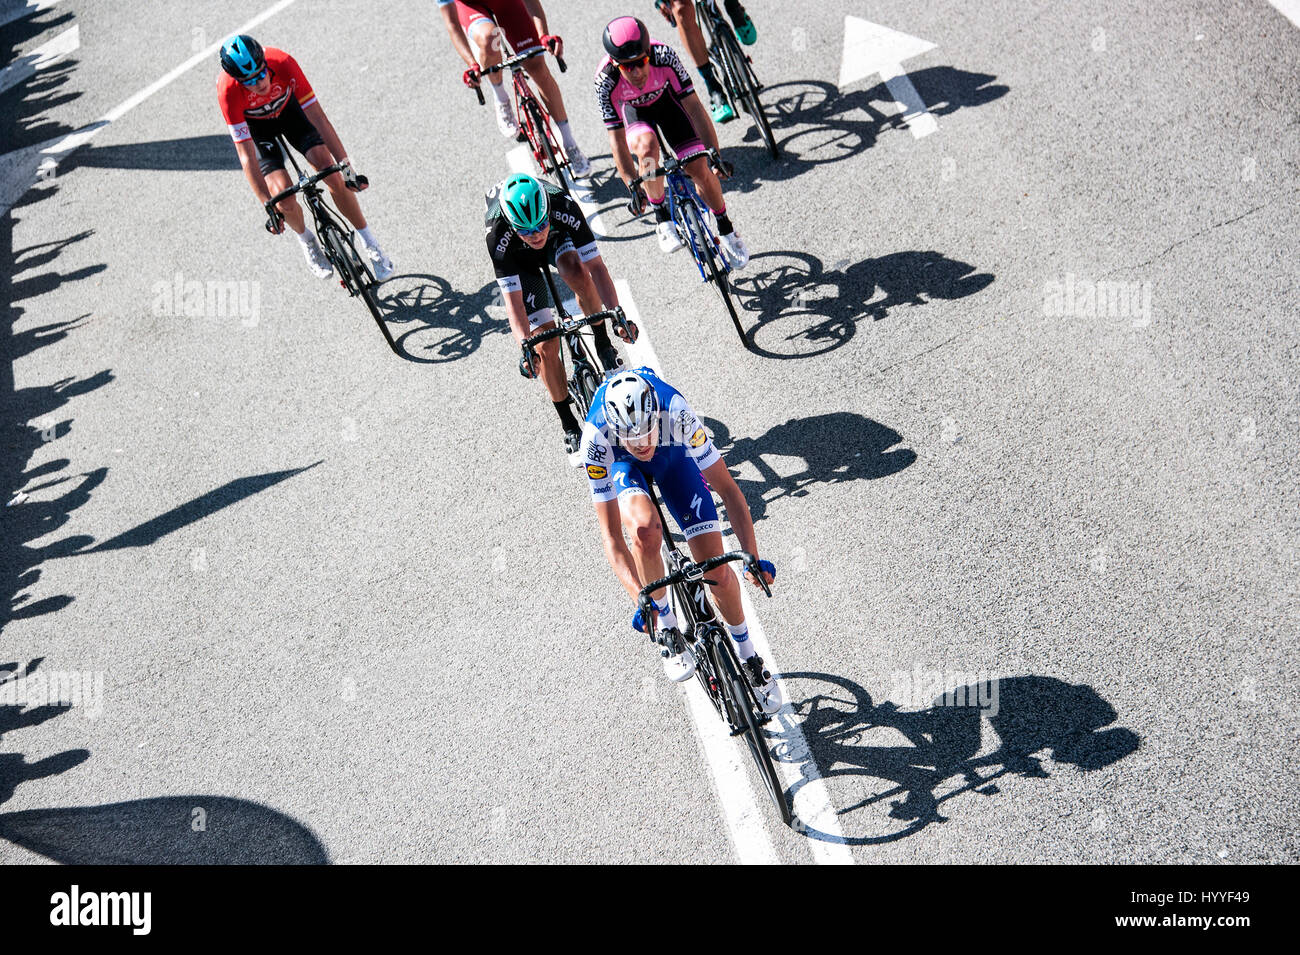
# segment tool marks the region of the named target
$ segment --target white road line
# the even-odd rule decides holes
[[[55,5],[60,0],[0,0],[0,26],[25,18]]]
[[[1269,0],[1270,4],[1290,20],[1295,26],[1300,27],[1300,0]]]
[[[56,62],[79,48],[79,28],[75,25],[6,66],[0,72],[0,94],[35,75],[38,71],[47,68]]]
[[[915,138],[920,139],[938,130],[937,121],[934,116],[928,109],[912,82],[901,66],[881,67],[880,73],[888,88],[903,119]]]
[[[763,820],[772,811],[766,798],[760,801],[750,780],[742,751],[723,725],[697,681],[691,680],[684,690],[697,733],[739,861],[743,864],[775,864],[780,862]],[[841,838],[838,821],[825,786],[813,766],[812,777],[800,788],[801,819],[809,826],[832,837]],[[646,366],[663,378],[663,369],[653,347],[648,327],[639,312],[628,281],[616,278],[615,287],[627,317],[639,327],[638,341],[625,347],[634,367]],[[812,856],[820,864],[855,864],[847,844],[807,839]],[[745,614],[755,646],[775,673],[777,667],[753,606],[742,585]],[[572,192],[597,238],[606,236],[588,189],[572,183]],[[508,152],[507,160],[511,170],[537,175],[530,148],[522,145]],[[787,788],[804,777],[799,767],[812,767],[811,759],[804,759],[798,767],[792,763],[778,763]],[[796,723],[787,718],[781,724],[796,735],[791,751],[794,756],[808,752],[807,741]]]
[[[798,791],[797,817],[811,829],[826,834],[833,842],[810,838],[806,841],[818,864],[855,865],[850,848],[844,843],[836,812],[823,779],[818,771],[807,741],[798,722],[793,719],[793,711],[788,702],[774,719],[779,721],[783,731],[793,736],[787,754],[792,759],[774,762],[788,790],[795,784],[805,780]],[[749,593],[750,584],[744,580],[741,571],[735,570],[741,589],[742,601],[751,641],[771,672],[778,674],[777,681],[780,685],[780,668],[772,653]],[[783,698],[788,699],[782,683]]]
[[[112,109],[97,121],[69,134],[42,151],[48,158],[42,163],[39,173],[42,177],[51,175],[59,160],[87,143],[103,129],[197,65],[208,60],[219,51],[222,41],[218,41],[199,52],[154,82],[139,91]],[[292,4],[296,0],[278,0],[280,1],[235,29],[231,33],[247,33],[269,18]]]

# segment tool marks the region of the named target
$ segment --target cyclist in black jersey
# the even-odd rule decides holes
[[[541,271],[544,263],[552,264],[575,295],[582,313],[588,315],[618,306],[617,292],[586,218],[575,201],[553,184],[522,173],[511,175],[486,193],[486,242],[513,335],[520,344],[531,334],[555,326],[554,304]],[[571,453],[578,450],[582,429],[570,406],[560,340],[553,339],[536,347],[540,362],[539,375],[550,396],[564,430],[566,449]],[[592,327],[598,358],[605,368],[613,371],[623,363],[609,336],[605,322]],[[527,378],[536,376],[521,359],[520,370]]]

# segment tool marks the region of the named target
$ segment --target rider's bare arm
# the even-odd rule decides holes
[[[721,152],[716,130],[698,95],[693,92],[680,99],[680,103],[690,118],[695,130],[713,150]]]
[[[255,145],[252,139],[248,139],[235,143],[237,154],[247,180],[260,203],[265,204],[271,197],[269,189],[261,171]]]
[[[329,152],[336,162],[348,157],[347,154],[335,129],[317,100],[304,108],[304,113],[320,134]]]
[[[588,273],[596,287],[603,307],[607,309],[615,308],[619,304],[614,281],[603,261],[603,256],[597,255],[585,263]]]
[[[524,303],[523,291],[510,291],[505,293],[504,300],[508,321],[517,342],[522,346],[524,339],[530,335],[530,325]]]
[[[638,596],[642,587],[632,556],[624,539],[619,507],[616,499],[604,501],[595,501],[594,505],[601,533],[604,550],[608,561],[627,593],[635,600]]]
[[[524,5],[528,13],[532,18],[538,31],[538,35],[544,37],[549,33],[545,12],[541,4],[540,0],[523,0]]]
[[[709,485],[721,498],[727,517],[742,549],[759,558],[755,534],[748,503],[728,469],[724,460],[719,459],[702,471]]]
[[[464,31],[461,26],[457,17],[455,4],[447,4],[439,7],[439,11],[444,20],[445,26],[457,53],[468,67],[472,68],[478,65]]]
[[[634,159],[627,145],[624,128],[620,128],[608,130],[611,153],[620,178],[626,183],[630,183],[639,173]]]

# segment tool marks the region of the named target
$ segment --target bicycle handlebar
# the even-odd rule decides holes
[[[479,70],[480,76],[500,72],[517,66],[524,61],[533,57],[545,54],[548,50],[544,47],[540,47],[534,50],[514,55],[505,59],[501,63]],[[486,100],[480,85],[474,85],[474,90],[481,105],[486,105]],[[567,65],[562,57],[556,56],[557,64],[562,73],[567,71]]]
[[[303,179],[269,199],[263,206],[270,217],[275,212],[274,208],[278,202],[287,197],[297,193],[308,187],[337,172],[342,172],[343,166],[339,163],[335,163],[310,176]]]
[[[657,167],[652,172],[635,177],[629,184],[629,189],[634,191],[641,187],[646,179],[658,179],[675,172],[683,165],[683,161],[674,157],[667,160],[665,165]],[[685,162],[689,162],[701,155],[706,155],[709,159],[712,166],[721,163],[720,154],[710,146],[702,152],[689,157]]]
[[[638,596],[638,605],[641,611],[643,620],[650,622],[652,609],[651,593],[661,588],[684,581],[702,580],[709,571],[723,564],[734,561],[743,561],[747,570],[753,574],[767,596],[771,597],[771,591],[754,556],[743,550],[736,550],[699,562],[688,562],[677,571],[642,588]]]
[[[585,326],[593,326],[607,319],[612,319],[616,325],[630,331],[628,321],[621,306],[603,310],[584,316],[557,323],[555,327],[528,337],[521,344],[525,360],[532,371],[535,356],[534,347],[543,342],[572,333]]]

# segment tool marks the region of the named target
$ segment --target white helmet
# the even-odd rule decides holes
[[[650,434],[657,424],[660,409],[658,397],[653,386],[640,376],[632,372],[625,372],[611,379],[605,387],[604,406],[605,418],[613,431],[622,439],[641,438]]]

